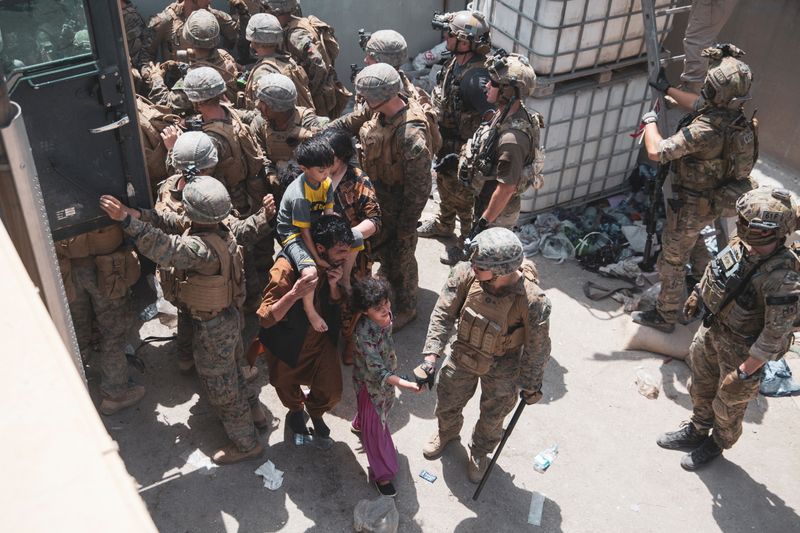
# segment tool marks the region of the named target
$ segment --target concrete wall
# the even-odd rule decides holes
[[[760,154],[800,175],[800,106],[797,95],[800,90],[800,63],[797,56],[800,51],[800,33],[796,30],[800,22],[800,3],[796,0],[739,0],[736,9],[719,36],[719,42],[732,42],[746,51],[745,61],[750,65],[754,74],[753,99],[747,106],[749,114],[758,109],[760,148]],[[687,17],[682,17],[677,20],[666,46],[675,52],[682,50],[681,40],[685,27]],[[670,69],[670,79],[677,83],[681,68],[679,64]]]
[[[381,29],[393,29],[403,34],[409,44],[409,53],[412,57],[422,51],[429,49],[440,41],[440,34],[431,28],[430,22],[433,10],[462,9],[465,3],[457,0],[344,0],[300,0],[305,14],[314,14],[334,27],[341,46],[341,52],[336,64],[339,78],[350,88],[350,64],[355,63],[363,67],[363,53],[358,45],[356,32],[360,27],[370,31]],[[169,3],[164,0],[133,0],[145,18],[159,11]],[[215,0],[211,3],[216,8],[227,11],[228,1]]]

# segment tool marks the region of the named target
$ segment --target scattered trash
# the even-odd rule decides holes
[[[800,391],[800,385],[792,379],[792,373],[785,359],[767,362],[764,367],[764,375],[759,390],[762,395],[775,397],[788,396]]]
[[[263,477],[264,487],[272,491],[276,490],[282,486],[284,471],[278,470],[272,461],[268,460],[268,461],[255,470],[254,473]]]
[[[434,474],[431,473],[426,470],[422,470],[419,475],[422,478],[430,483],[434,483],[437,479],[438,477]]]
[[[634,252],[643,253],[645,248],[647,237],[647,232],[646,227],[639,222],[633,225],[623,226],[622,225],[621,230]]]
[[[155,302],[148,305],[140,312],[139,317],[141,321],[146,322],[151,320],[158,315],[158,310]]]
[[[635,504],[633,504],[630,506],[630,510],[637,513],[641,510],[640,509],[639,505]]]
[[[558,444],[554,444],[553,446],[542,451],[534,457],[534,469],[540,473],[544,473],[551,465],[558,454]]]
[[[195,470],[206,473],[211,473],[209,472],[218,466],[206,455],[198,449],[195,449],[190,452],[188,451],[180,456],[187,464],[193,466]]]
[[[301,446],[308,443],[312,442],[313,439],[312,439],[311,435],[304,435],[299,433],[295,433],[294,436],[294,442],[296,446]]]
[[[395,504],[394,498],[388,497],[380,497],[373,500],[363,500],[359,501],[354,510],[354,530],[357,532],[380,533],[397,533],[399,522],[399,514]]]
[[[617,262],[599,267],[598,271],[611,277],[636,280],[642,273],[639,265],[642,260],[642,257],[630,257]]]
[[[637,385],[639,393],[649,399],[657,399],[660,391],[654,378],[641,367],[636,372],[636,376],[635,381]]]
[[[543,494],[536,492],[532,492],[532,496],[531,501],[528,518],[528,523],[537,526],[541,526],[541,522],[544,503],[546,498]]]

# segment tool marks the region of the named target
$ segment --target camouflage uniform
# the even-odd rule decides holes
[[[397,314],[415,311],[417,302],[418,276],[417,262],[414,256],[418,239],[416,227],[431,190],[431,171],[430,134],[424,112],[414,101],[408,101],[407,107],[393,117],[388,118],[376,113],[358,130],[361,143],[361,164],[366,174],[375,178],[373,182],[382,214],[382,227],[378,238],[373,240],[372,251],[381,265],[379,274],[385,277],[392,286],[395,298],[393,308]],[[349,115],[331,124],[353,131]]]
[[[302,18],[293,16],[285,28],[285,49],[306,71],[309,81],[309,88],[314,100],[314,107],[319,114],[331,118],[338,118],[352,94],[346,90],[338,79],[335,68],[335,57],[334,52],[338,54],[338,46],[335,50],[329,50],[325,45],[324,32],[333,38],[333,28],[315,17],[306,17]]]
[[[270,181],[277,182],[277,172],[284,170],[294,159],[294,148],[301,142],[310,138],[327,124],[324,119],[316,115],[313,109],[298,106],[294,109],[285,129],[279,129],[274,121],[268,120],[254,120],[250,128],[269,162],[267,172]]]
[[[150,30],[134,4],[130,0],[126,0],[123,6],[122,13],[126,34],[126,38],[130,59],[133,66],[137,69],[139,69],[154,59],[149,54],[152,36]]]
[[[116,288],[100,279],[102,275],[98,268],[98,258],[134,252],[124,251],[122,234],[118,227],[113,226],[56,242],[56,250],[79,346],[84,359],[88,361],[94,322],[98,324],[99,338],[99,368],[101,379],[100,389],[105,397],[116,397],[129,389],[127,361],[124,351],[131,310],[129,287],[138,279],[138,262],[129,274],[125,284]]]
[[[474,134],[486,113],[492,110],[492,105],[487,103],[485,94],[482,89],[488,79],[488,72],[484,66],[485,55],[476,54],[464,65],[459,64],[456,57],[452,58],[439,75],[439,83],[433,93],[433,102],[438,108],[440,118],[439,127],[443,141],[442,147],[436,155],[438,161],[451,154],[459,155],[464,145]],[[462,238],[468,235],[473,221],[473,209],[475,198],[473,190],[463,185],[458,179],[456,164],[452,164],[437,168],[436,181],[440,198],[439,211],[436,218],[436,223],[442,231],[453,233],[456,216],[459,218]]]
[[[746,175],[740,184],[725,177],[726,169],[723,154],[726,149],[726,129],[731,125],[743,120],[742,110],[710,107],[693,116],[690,122],[661,142],[659,153],[661,165],[674,162],[672,178],[673,188],[677,201],[670,202],[661,240],[661,251],[658,261],[658,268],[661,287],[657,302],[657,311],[667,322],[675,323],[686,295],[685,266],[691,260],[694,272],[702,272],[710,258],[700,233],[707,225],[712,225],[715,219],[732,210],[736,197],[751,186]],[[742,184],[746,185],[742,191],[737,188]],[[726,196],[724,188],[731,190]]]
[[[476,391],[479,381],[481,386],[480,417],[474,429],[470,446],[473,456],[480,457],[492,452],[501,439],[503,419],[512,411],[518,398],[520,389],[528,391],[540,391],[542,384],[544,368],[550,356],[549,324],[550,302],[537,283],[535,266],[526,260],[521,268],[523,275],[519,281],[496,295],[482,291],[488,305],[499,306],[508,303],[508,329],[502,334],[511,336],[513,331],[524,331],[524,342],[494,357],[487,369],[476,371],[464,356],[465,344],[457,342],[452,345],[452,354],[445,362],[439,375],[436,412],[440,436],[447,439],[458,435],[463,424],[463,408]],[[465,304],[471,295],[473,302],[477,291],[481,291],[481,283],[476,280],[469,263],[463,262],[453,268],[433,311],[424,347],[421,353],[441,356],[457,321],[457,331],[465,329],[469,308]]]
[[[209,403],[215,407],[228,436],[239,451],[244,452],[256,448],[258,443],[248,401],[253,405],[258,401],[253,391],[248,390],[236,360],[236,352],[242,350],[241,323],[240,315],[236,305],[232,304],[208,320],[192,316],[192,350],[198,375],[203,383],[208,396]],[[126,233],[133,238],[139,251],[161,266],[175,268],[206,275],[215,274],[221,271],[221,260],[231,260],[218,256],[211,245],[207,243],[202,234],[194,234],[191,230],[182,236],[170,235],[140,220],[129,218],[123,225]],[[221,225],[215,233],[225,241],[229,248],[237,246],[234,239],[227,228]]]
[[[291,56],[280,50],[273,56],[260,59],[253,67],[249,74],[244,91],[247,109],[254,109],[257,98],[255,95],[257,82],[260,77],[268,73],[281,73],[292,80],[297,90],[297,106],[314,110],[314,105],[309,86],[309,79],[305,72]]]
[[[149,22],[148,27],[152,33],[152,40],[148,51],[151,58],[156,58],[160,56],[163,60],[176,59],[176,52],[190,47],[183,37],[182,30],[188,16],[184,14],[183,2],[179,1],[169,5],[160,13],[152,17]],[[226,43],[226,47],[231,47],[236,43],[238,36],[238,25],[228,14],[212,8],[207,9],[216,17],[220,27],[221,34]]]

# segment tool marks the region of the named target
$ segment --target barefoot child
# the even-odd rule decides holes
[[[303,173],[289,185],[283,195],[277,217],[277,232],[284,251],[290,258],[300,273],[301,278],[312,280],[317,278],[317,267],[325,269],[331,267],[320,258],[312,241],[310,229],[313,222],[323,214],[333,214],[333,192],[328,174],[334,160],[334,154],[329,144],[319,137],[314,137],[301,142],[295,150],[295,157],[299,166]],[[313,292],[303,296],[303,307],[311,325],[318,332],[328,331],[327,324],[313,307]]]
[[[374,482],[379,493],[385,496],[395,496],[396,492],[392,482],[398,470],[397,455],[386,420],[394,400],[396,387],[419,392],[419,386],[415,383],[402,378],[395,374],[397,360],[391,335],[392,315],[389,301],[390,291],[388,281],[372,278],[366,278],[355,282],[352,288],[352,298],[353,312],[362,314],[355,328],[356,347],[354,361],[353,380],[357,398],[357,414],[352,423],[353,430],[360,434],[369,465],[369,479]]]

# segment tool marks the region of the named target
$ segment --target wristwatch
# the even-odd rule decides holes
[[[737,373],[738,379],[743,380],[747,380],[750,376],[748,373],[740,368],[737,368]]]

